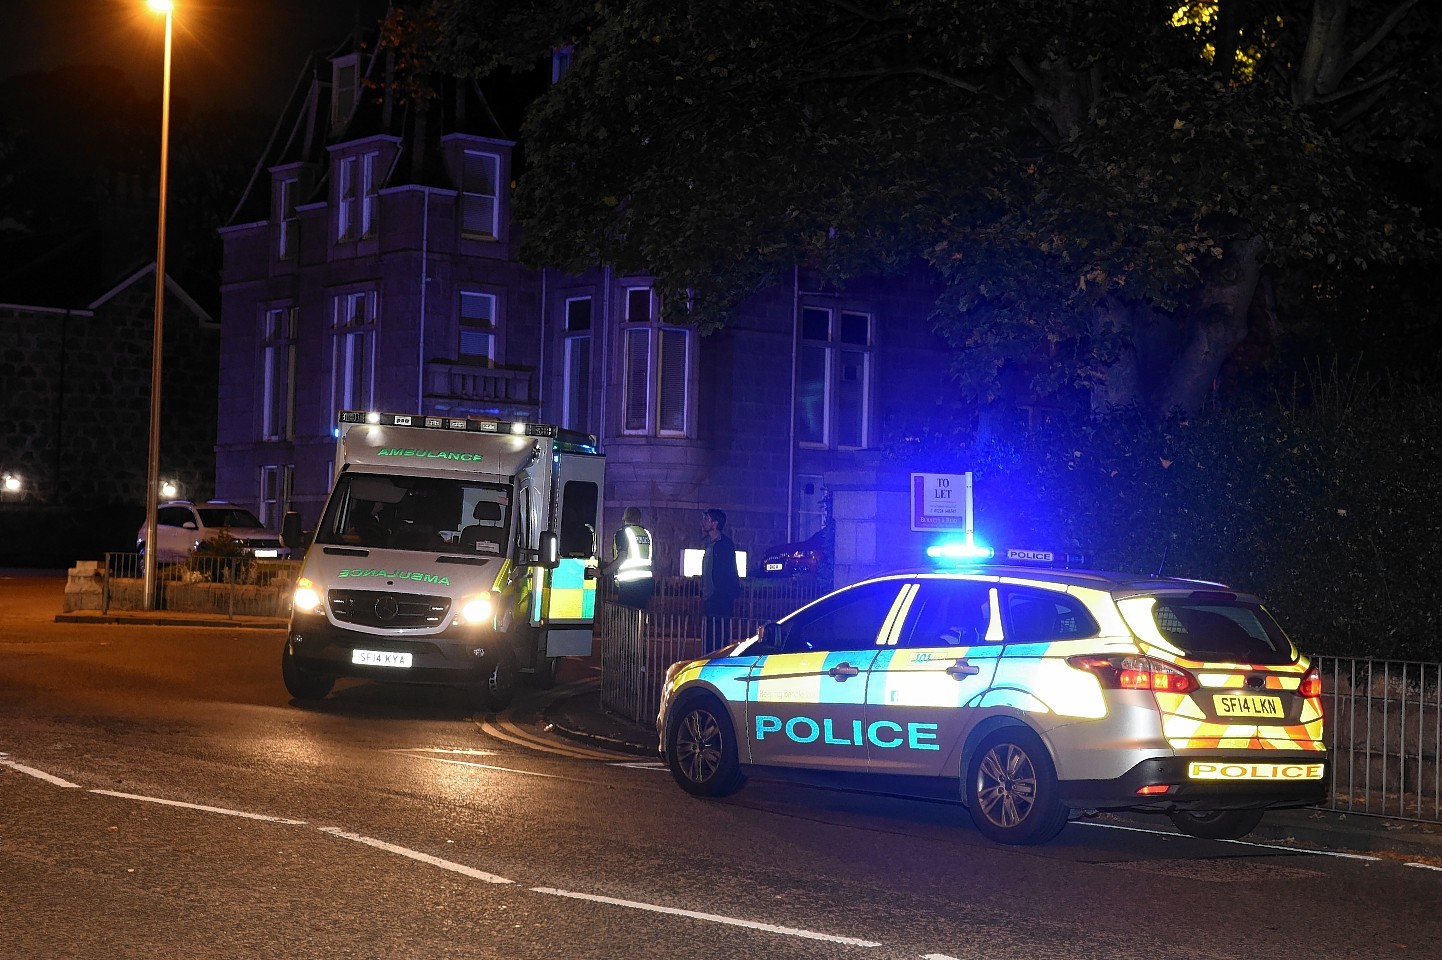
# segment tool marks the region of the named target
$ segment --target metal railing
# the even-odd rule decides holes
[[[1442,822],[1442,765],[1438,762],[1442,737],[1442,664],[1345,658],[1318,657],[1323,680],[1326,735],[1331,753],[1332,777],[1331,794],[1325,808],[1343,812],[1417,821]]]
[[[289,617],[291,595],[300,565],[299,561],[197,555],[178,563],[166,563],[158,565],[156,587],[156,609],[173,612],[220,614],[230,617],[244,616]],[[101,611],[144,609],[143,555],[136,553],[107,553],[102,565]]]
[[[704,622],[701,613],[700,584],[696,578],[659,578],[646,612],[618,605],[604,595],[598,606],[596,633],[602,661],[602,704],[607,710],[645,726],[655,721],[666,670],[674,662],[702,656]],[[776,620],[825,592],[814,580],[746,580],[735,606],[736,614],[725,623],[724,642],[729,643],[752,635],[763,622]]]

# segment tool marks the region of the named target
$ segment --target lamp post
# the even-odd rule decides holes
[[[158,527],[159,464],[165,280],[166,225],[168,190],[168,156],[173,6],[172,0],[148,0],[149,6],[165,16],[164,57],[158,207],[157,246],[155,269],[154,313],[148,441],[144,575],[144,609],[155,610],[157,589],[156,546]]]

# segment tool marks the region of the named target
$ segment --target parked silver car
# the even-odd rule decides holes
[[[167,563],[185,561],[200,543],[213,537],[222,530],[241,545],[247,555],[262,558],[288,558],[291,552],[282,544],[278,534],[265,528],[262,522],[249,510],[228,502],[210,501],[200,503],[178,500],[160,504],[157,513],[157,561]],[[146,529],[143,523],[136,535],[136,551],[144,553]]]

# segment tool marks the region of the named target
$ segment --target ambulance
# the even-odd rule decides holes
[[[1256,596],[1218,583],[1075,569],[1065,556],[1046,550],[1015,550],[926,570],[873,577],[835,591],[708,658],[675,663],[667,672],[657,721],[661,754],[679,786],[696,796],[727,796],[754,772],[959,800],[982,835],[1001,843],[1035,844],[1054,838],[1071,818],[1113,809],[1165,815],[1185,835],[1232,840],[1251,832],[1269,809],[1315,805],[1327,797],[1330,757],[1323,737],[1322,678]]]
[[[560,658],[591,654],[597,577],[596,536],[602,503],[604,460],[593,437],[541,423],[343,410],[338,416],[337,476],[300,568],[282,660],[282,678],[291,696],[303,702],[325,698],[339,678],[463,687],[475,709],[495,712],[508,706],[524,674],[542,687],[552,685]],[[288,545],[303,543],[298,514],[286,517],[284,536]]]

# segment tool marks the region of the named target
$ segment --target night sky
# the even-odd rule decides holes
[[[358,19],[364,25],[374,24],[387,7],[385,0],[175,0],[172,95],[200,106],[250,107],[273,114],[283,106],[310,49],[337,43]],[[163,58],[163,17],[140,0],[0,0],[0,78],[71,64],[99,64],[121,68],[138,91],[146,96],[159,95]]]

